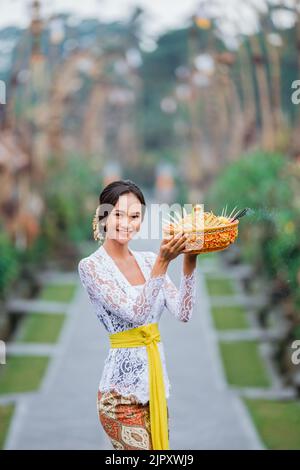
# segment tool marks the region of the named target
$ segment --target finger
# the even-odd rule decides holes
[[[184,232],[178,232],[177,234],[173,236],[169,243],[170,247],[174,247],[178,240],[182,237],[183,233]]]
[[[171,248],[178,237],[176,239],[176,235],[171,235],[170,237],[166,237],[164,240],[163,245],[167,248]]]
[[[170,241],[171,240],[173,239],[173,235],[168,235],[170,236],[165,236],[163,239],[161,244],[163,245],[167,245]]]
[[[183,243],[179,246],[176,248],[177,255],[178,254],[179,254],[186,250],[186,244],[185,242]]]
[[[182,244],[175,249],[174,248],[175,256],[177,256],[181,254],[186,252],[186,242],[183,242]]]
[[[173,250],[174,248],[175,250],[185,245],[187,240],[186,241],[186,236],[184,233],[173,246]]]

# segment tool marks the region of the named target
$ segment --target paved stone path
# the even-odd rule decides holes
[[[96,411],[96,393],[109,345],[107,334],[94,313],[84,289],[80,286],[73,302],[69,305],[67,318],[57,346],[41,388],[38,392],[23,394],[19,398],[15,414],[6,443],[6,449],[111,449],[110,443],[101,427]],[[166,309],[159,325],[165,348],[167,364],[171,385],[169,404],[170,418],[170,449],[263,449],[246,409],[237,392],[227,387],[218,350],[218,339],[213,327],[209,311],[209,303],[201,267],[197,268],[197,300],[192,319],[187,323],[178,322]],[[159,241],[154,241],[134,240],[131,246],[133,249],[158,251]],[[171,262],[168,273],[178,287],[182,256]]]

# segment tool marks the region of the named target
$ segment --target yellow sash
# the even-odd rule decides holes
[[[148,324],[121,332],[109,335],[110,343],[111,348],[126,348],[144,346],[146,345],[148,357],[149,381],[150,395],[149,393],[150,415],[152,445],[154,450],[169,450],[168,427],[167,404],[165,393],[165,388],[163,374],[163,370],[160,355],[157,344],[160,340],[160,334],[157,323],[152,324]]]

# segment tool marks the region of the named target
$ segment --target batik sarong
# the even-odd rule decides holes
[[[97,411],[100,422],[106,434],[110,440],[114,449],[119,450],[152,450],[149,401],[145,404],[138,401],[136,397],[132,395],[125,397],[113,390],[102,392],[98,389],[97,394]],[[168,421],[169,419],[169,411],[167,407]]]

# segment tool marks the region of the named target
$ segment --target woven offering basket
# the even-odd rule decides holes
[[[238,228],[239,220],[239,219],[216,226],[208,226],[201,230],[194,228],[185,228],[183,229],[179,226],[167,227],[163,227],[163,233],[164,237],[170,236],[182,231],[188,236],[186,244],[186,249],[182,252],[195,254],[212,252],[224,250],[234,243],[238,235]]]

